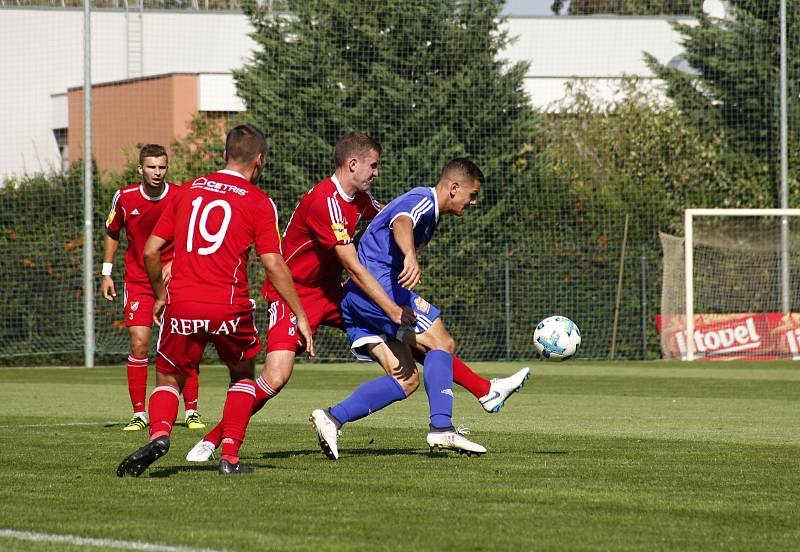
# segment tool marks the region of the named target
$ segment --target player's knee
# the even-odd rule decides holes
[[[295,359],[294,354],[290,352],[277,351],[275,352],[268,352],[265,364],[260,376],[263,381],[277,394],[289,381],[293,372],[294,361]]]
[[[261,378],[276,394],[287,384],[291,376],[291,372],[287,373],[266,371],[262,373]]]
[[[398,383],[404,391],[406,397],[407,397],[414,393],[418,388],[420,383],[419,380],[419,376],[416,370],[412,375],[403,379],[395,378]]]
[[[144,358],[148,356],[148,341],[141,339],[135,338],[131,338],[131,353],[133,357],[140,358]]]
[[[451,354],[455,354],[455,342],[453,338],[448,334],[436,339],[436,344],[433,349],[443,350]]]

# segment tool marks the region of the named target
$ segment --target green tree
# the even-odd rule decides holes
[[[502,303],[491,280],[502,270],[501,245],[512,237],[512,227],[503,223],[518,207],[514,195],[532,186],[536,153],[528,146],[535,140],[535,118],[522,84],[526,65],[505,63],[498,55],[511,40],[501,28],[502,0],[383,1],[343,0],[299,0],[291,3],[292,17],[274,17],[251,2],[244,7],[256,30],[252,35],[258,46],[251,63],[235,73],[238,92],[245,102],[249,120],[268,131],[267,187],[285,214],[313,184],[332,173],[333,146],[340,136],[349,130],[361,130],[380,140],[384,149],[381,172],[374,194],[383,202],[413,187],[434,185],[445,162],[454,156],[468,156],[481,166],[488,178],[479,209],[456,223],[446,219],[425,258],[429,275],[424,292],[456,319],[460,313],[474,308],[477,301],[499,310]],[[470,278],[464,279],[464,267],[477,259],[490,265]],[[458,327],[453,332],[460,337],[486,329]]]
[[[725,185],[733,180],[724,170],[725,143],[717,136],[697,132],[675,106],[667,106],[636,79],[625,79],[614,91],[614,101],[599,103],[597,91],[581,81],[572,84],[565,98],[554,112],[543,118],[546,154],[552,161],[545,166],[542,180],[561,203],[535,215],[546,220],[559,231],[539,231],[538,251],[549,251],[548,255],[519,252],[514,261],[528,273],[547,273],[550,281],[572,294],[575,304],[572,314],[590,337],[584,341],[585,355],[604,356],[608,351],[625,216],[630,216],[620,322],[620,328],[637,328],[642,305],[639,286],[640,256],[645,255],[650,279],[655,280],[661,274],[659,232],[682,233],[683,209],[688,204],[725,204],[732,191]],[[624,357],[637,357],[641,349],[641,332],[620,330],[616,350]],[[658,285],[650,285],[645,312],[659,312],[660,289]],[[655,329],[651,324],[648,337],[648,349],[653,352],[660,350]],[[529,315],[520,312],[521,318],[534,319],[543,315],[533,304]],[[762,195],[753,200],[763,200],[763,193],[757,186],[749,186],[750,193]],[[521,291],[518,302],[525,306]],[[530,219],[526,224],[532,226],[538,224]]]
[[[0,262],[4,290],[0,304],[0,357],[11,355],[43,357],[51,353],[80,350],[83,295],[83,248],[82,220],[83,202],[82,194],[83,176],[82,166],[76,162],[67,175],[41,173],[7,179],[0,188],[0,248],[3,252]],[[95,173],[95,187],[99,183]]]
[[[741,200],[737,206],[762,207],[778,206],[779,174],[779,25],[778,14],[779,0],[732,0],[732,16],[726,20],[711,18],[698,11],[697,26],[672,22],[673,27],[682,35],[686,60],[697,73],[687,73],[659,63],[653,55],[646,54],[646,61],[658,78],[665,80],[667,94],[700,133],[724,136],[729,150],[727,165],[735,177],[748,178],[743,172],[752,172],[754,166],[766,176],[762,184],[769,187],[773,195],[767,203],[751,204]],[[799,143],[797,135],[800,85],[796,82],[800,72],[800,3],[787,1],[788,53],[788,98],[789,132],[794,199],[797,199],[796,179]]]

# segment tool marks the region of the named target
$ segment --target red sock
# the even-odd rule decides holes
[[[148,361],[148,357],[139,358],[129,354],[127,366],[127,377],[129,394],[134,413],[142,413],[146,411],[145,404],[147,387]]]
[[[197,406],[199,391],[199,383],[198,374],[195,372],[186,379],[182,392],[185,410],[197,410]]]
[[[251,414],[251,417],[261,410],[268,400],[272,397],[277,394],[260,376],[255,383],[255,398]],[[213,443],[218,448],[222,439],[224,420],[224,415],[223,420],[218,423],[211,431],[204,436],[203,440]]]
[[[165,435],[169,436],[177,416],[179,404],[179,393],[177,389],[169,386],[161,386],[155,388],[150,396],[149,406],[150,428],[150,435],[152,439]]]
[[[246,430],[252,411],[255,396],[254,381],[247,379],[243,379],[233,384],[228,390],[223,410],[223,434],[221,458],[231,463],[238,463],[239,457],[239,449],[245,437]]]
[[[218,448],[222,440],[223,429],[224,423],[224,418],[209,432],[203,437],[203,440],[213,443]]]
[[[490,381],[480,376],[474,372],[457,356],[453,356],[453,382],[463,387],[472,393],[476,398],[480,398],[488,394],[490,390]]]
[[[277,394],[277,391],[270,387],[260,375],[256,380],[255,385],[255,393],[256,391],[255,399],[251,416],[255,414],[262,409],[268,400]]]

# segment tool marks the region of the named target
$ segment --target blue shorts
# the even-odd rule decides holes
[[[385,290],[398,305],[411,307],[415,314],[417,321],[414,327],[402,326],[393,323],[381,309],[358,288],[349,281],[344,290],[344,295],[341,305],[342,317],[344,321],[353,354],[360,360],[372,360],[363,348],[366,344],[385,342],[389,340],[400,340],[403,332],[412,331],[418,334],[425,332],[441,314],[440,310],[413,291],[406,289],[396,284]]]

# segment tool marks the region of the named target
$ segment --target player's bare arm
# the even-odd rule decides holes
[[[103,262],[104,266],[111,265],[119,246],[119,237],[118,233],[114,236],[112,236],[110,231],[104,238],[104,243]],[[106,300],[111,301],[116,297],[115,285],[112,277],[110,274],[106,275],[104,274],[101,281],[101,293]]]
[[[379,306],[394,323],[400,325],[410,325],[416,322],[413,310],[407,306],[401,307],[394,302],[370,272],[359,261],[356,247],[351,243],[343,245],[336,245],[335,250],[338,259],[352,280],[375,304]]]
[[[162,277],[162,271],[161,252],[167,241],[153,233],[148,239],[144,246],[143,255],[145,270],[155,295],[154,312],[153,314],[155,323],[160,324],[160,316],[165,304],[166,290]]]
[[[402,286],[408,289],[413,289],[421,280],[421,271],[417,259],[413,233],[413,220],[408,216],[399,216],[392,224],[392,232],[394,240],[404,255],[404,267],[398,277],[398,283]]]
[[[304,339],[306,351],[310,356],[314,356],[314,350],[312,333],[310,325],[295,288],[291,273],[282,256],[277,253],[267,253],[259,256],[260,260],[266,271],[267,276],[275,290],[296,316],[298,329]]]

